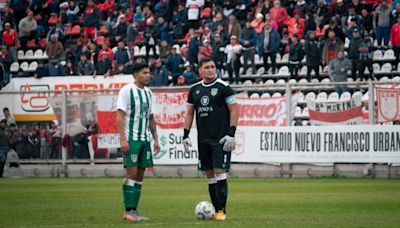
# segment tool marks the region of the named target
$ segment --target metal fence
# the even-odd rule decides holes
[[[285,96],[287,116],[295,121],[297,117],[293,116],[293,108],[291,105],[291,98],[294,93],[302,92],[304,95],[308,92],[320,93],[321,92],[334,92],[337,86],[346,86],[347,90],[351,93],[361,92],[362,94],[369,93],[368,107],[375,107],[375,86],[380,86],[396,84],[396,82],[385,82],[370,81],[366,82],[354,82],[336,83],[332,82],[326,83],[290,83],[280,84],[276,83],[272,84],[256,84],[248,85],[244,84],[231,86],[239,93],[246,94],[251,98],[253,93],[261,94],[268,93],[272,96],[277,93]],[[22,102],[25,94],[37,94],[42,92],[49,100],[57,96],[60,103],[59,116],[59,122],[62,136],[68,135],[66,123],[73,113],[68,106],[76,98],[96,96],[102,94],[112,94],[117,95],[118,89],[94,90],[80,90],[45,91],[26,91],[0,92],[1,101],[8,100],[17,101],[12,104],[14,107],[19,106],[18,101]],[[60,156],[55,156],[51,159],[48,157],[41,157],[36,155],[32,158],[21,159],[21,163],[26,164],[51,165],[60,164],[62,168],[58,168],[52,171],[56,176],[68,170],[68,165],[75,164],[96,164],[100,166],[104,164],[121,164],[122,160],[122,154],[117,150],[109,150],[106,156],[100,159],[94,158],[94,156],[84,157],[74,157],[68,154],[68,145],[62,138],[59,143],[64,145],[58,145],[57,147],[61,152]],[[376,116],[375,109],[369,108],[368,122],[371,126],[376,123]],[[176,90],[188,89],[188,87],[165,87],[164,89],[173,91]],[[84,108],[80,107],[81,114],[87,114],[90,112],[88,107]],[[293,125],[294,121],[287,121],[288,126]],[[21,122],[18,124],[20,128],[27,123]],[[307,121],[307,117],[304,116],[298,119]],[[40,121],[33,119],[29,124]],[[29,140],[26,148],[31,147]],[[301,109],[302,104],[298,104]],[[28,136],[32,133],[27,132]],[[73,147],[77,145],[72,144]],[[86,123],[81,124],[86,125]]]

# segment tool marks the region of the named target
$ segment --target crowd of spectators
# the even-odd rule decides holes
[[[24,123],[22,122],[17,125],[13,116],[7,107],[3,109],[3,114],[0,120],[4,125],[1,126],[2,133],[0,145],[0,150],[14,150],[20,159],[41,159],[45,160],[52,159],[61,159],[61,149],[62,147],[66,148],[67,156],[68,159],[90,159],[90,150],[93,150],[93,158],[105,158],[109,156],[108,150],[99,148],[97,146],[97,123],[93,120],[89,120],[86,125],[82,127],[81,131],[73,135],[66,135],[62,136],[61,127],[54,122],[44,122]],[[0,163],[2,162],[0,152]]]
[[[1,62],[8,73],[12,62],[17,61],[17,49],[44,48],[49,60],[40,61],[34,75],[36,77],[70,75],[101,75],[108,76],[132,73],[132,65],[136,62],[146,61],[151,65],[152,79],[151,86],[183,85],[192,83],[198,80],[196,68],[199,59],[207,57],[213,58],[219,71],[228,71],[230,83],[240,83],[240,77],[250,69],[252,74],[257,74],[254,58],[255,53],[263,59],[265,74],[277,74],[276,54],[289,53],[288,64],[291,78],[295,80],[306,56],[307,78],[311,80],[311,73],[315,71],[315,77],[319,77],[319,66],[328,66],[333,72],[337,63],[331,63],[343,51],[346,38],[351,41],[345,58],[350,60],[349,68],[352,72],[353,79],[374,79],[373,75],[367,76],[363,74],[365,68],[372,69],[372,52],[377,49],[393,49],[396,57],[393,66],[394,71],[400,59],[400,2],[396,0],[275,0],[240,0],[220,1],[189,0],[185,1],[171,0],[152,1],[127,0],[10,0],[0,6],[0,25],[3,46],[0,57]],[[135,46],[145,47],[146,53],[142,57],[135,53]],[[329,75],[333,81],[341,80],[337,73]],[[27,72],[20,71],[16,75],[25,76]],[[373,45],[373,40],[377,40],[377,45]],[[175,45],[180,44],[179,51]],[[73,29],[78,28],[77,34]]]

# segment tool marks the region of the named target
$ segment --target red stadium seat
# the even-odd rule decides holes
[[[74,25],[76,26],[73,26],[69,33],[66,34],[70,35],[80,35],[81,33],[81,27],[78,25]]]
[[[48,21],[48,24],[51,25],[55,25],[56,24],[58,20],[58,16],[56,15],[51,15]]]

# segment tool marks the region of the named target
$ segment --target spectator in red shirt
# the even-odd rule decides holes
[[[280,0],[275,0],[273,4],[275,6],[269,10],[269,14],[270,14],[272,20],[274,20],[278,23],[279,27],[279,30],[282,30],[282,28],[285,24],[286,26],[287,21],[289,18],[287,11],[284,7],[281,6],[281,4]]]
[[[398,16],[397,21],[397,23],[392,26],[390,36],[390,40],[392,45],[392,49],[394,50],[396,60],[395,63],[397,64],[393,64],[393,68],[397,67],[397,65],[400,61],[400,16]]]
[[[297,35],[297,36],[300,41],[303,37],[304,33],[304,18],[303,20],[300,16],[300,12],[301,13],[299,9],[296,9],[292,12],[294,13],[294,17],[289,19],[288,24],[289,37],[294,37],[292,36]]]
[[[104,43],[102,46],[102,49],[99,51],[98,56],[98,60],[99,62],[102,58],[103,53],[106,53],[110,61],[114,59],[114,54],[111,48],[109,48],[107,44]]]
[[[207,39],[203,41],[203,46],[201,47],[200,48],[198,56],[198,59],[199,61],[204,58],[211,58],[212,56],[212,49],[210,45],[210,40],[207,40]]]
[[[84,33],[84,37],[86,41],[89,35],[91,35],[91,37],[95,40],[96,40],[97,28],[99,25],[99,23],[101,16],[100,10],[96,7],[93,1],[94,0],[89,0],[88,2],[88,6],[85,11],[83,19]]]
[[[13,29],[11,27],[10,23],[6,22],[8,23],[5,23],[5,30],[3,33],[3,42],[6,47],[7,45],[8,51],[13,61],[17,61],[16,48],[18,44],[18,36],[17,32]]]

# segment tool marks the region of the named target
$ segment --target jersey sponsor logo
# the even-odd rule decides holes
[[[140,109],[140,118],[143,119],[148,117],[149,105],[146,103],[142,103]]]
[[[196,90],[196,94],[199,94],[201,92],[198,90]]]
[[[211,94],[212,96],[216,96],[218,92],[218,88],[212,88],[211,90]]]
[[[137,158],[138,158],[136,154],[132,154],[131,157],[132,162],[137,162]]]
[[[207,106],[209,103],[209,97],[208,96],[204,96],[200,98],[202,99],[200,100],[202,105],[205,106]]]

